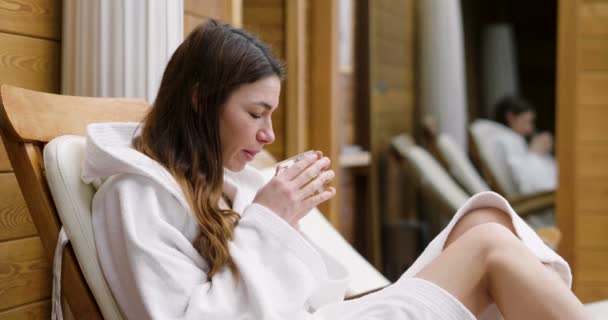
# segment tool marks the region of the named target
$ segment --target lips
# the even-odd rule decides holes
[[[259,151],[245,150],[244,151],[245,155],[246,154],[249,161],[253,160]]]

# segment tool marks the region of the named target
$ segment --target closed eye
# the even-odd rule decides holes
[[[249,113],[252,118],[257,119],[261,118],[261,115],[260,115],[253,113],[249,112],[251,113]]]

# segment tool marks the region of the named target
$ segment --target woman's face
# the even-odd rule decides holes
[[[278,76],[270,76],[249,84],[243,85],[230,95],[220,116],[220,134],[224,167],[232,171],[241,171],[249,161],[253,160],[256,154],[262,150],[265,145],[273,142],[275,138],[272,126],[271,115],[278,106],[281,84]]]
[[[511,129],[522,136],[526,137],[534,133],[535,129],[535,112],[531,111],[525,111],[518,114],[515,114],[511,112],[507,112],[507,120]]]

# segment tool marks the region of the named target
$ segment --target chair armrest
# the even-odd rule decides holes
[[[530,215],[541,211],[547,209],[554,207],[555,203],[555,191],[545,191],[536,193],[508,198],[508,200],[511,204],[513,208],[520,216],[525,217]]]

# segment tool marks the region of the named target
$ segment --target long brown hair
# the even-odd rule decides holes
[[[133,140],[135,148],[162,164],[175,178],[181,187],[201,230],[201,234],[194,244],[209,264],[209,278],[226,266],[237,276],[238,272],[229,252],[228,244],[240,216],[234,211],[221,209],[219,203],[223,188],[223,168],[222,149],[219,132],[220,115],[229,96],[241,86],[274,75],[282,79],[284,75],[283,65],[273,56],[269,48],[253,35],[245,31],[212,20],[195,28],[173,54],[165,70],[153,108],[144,121],[141,136]]]

